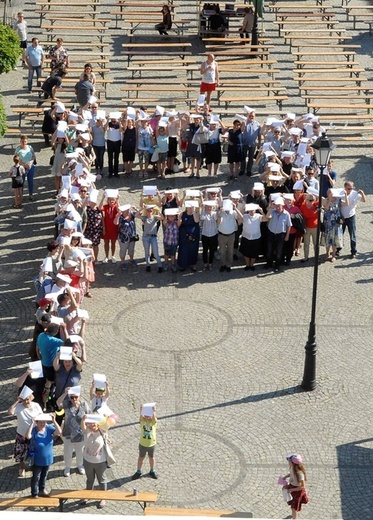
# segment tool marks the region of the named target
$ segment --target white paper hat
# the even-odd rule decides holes
[[[270,196],[270,201],[272,201],[272,202],[277,199],[277,198],[282,196],[282,194],[277,192],[275,193],[271,193]]]
[[[246,117],[243,116],[239,114],[235,114],[234,119],[235,121],[236,119],[241,122],[246,122]]]
[[[176,187],[175,189],[171,189],[167,190],[164,191],[165,194],[178,194],[179,192],[179,191]]]
[[[185,206],[186,208],[194,207],[196,207],[194,208],[199,207],[199,202],[197,201],[191,200],[189,200],[185,202]]]
[[[106,118],[106,114],[104,110],[98,110],[96,115],[96,119],[99,120],[105,120]]]
[[[58,127],[56,133],[56,138],[65,138],[66,136],[66,132],[58,129]]]
[[[258,204],[250,203],[245,205],[245,211],[253,211],[259,209],[260,206]]]
[[[30,396],[33,392],[26,384],[22,389],[22,390],[19,395],[19,398],[23,400]]]
[[[145,209],[149,210],[152,209],[156,208],[157,206],[154,204],[147,204],[145,207]]]
[[[135,108],[131,106],[127,106],[127,110],[126,108],[127,114],[127,118],[134,120],[136,119],[136,112]]]
[[[84,120],[84,123],[86,123],[91,120],[92,120],[92,112],[88,110],[82,110],[82,116]]]
[[[104,421],[105,419],[105,417],[98,414],[92,413],[94,414],[87,414],[85,417],[85,423],[95,424],[96,423],[100,423]]]
[[[229,195],[231,198],[232,199],[237,199],[237,200],[241,198],[242,196],[241,192],[238,190],[234,190],[236,191],[231,191]]]
[[[153,408],[156,404],[155,402],[153,403],[147,403],[143,404],[142,408],[142,412],[141,412],[143,416],[151,417],[153,414]]]
[[[290,129],[289,132],[290,135],[301,135],[303,133],[301,129],[297,127],[294,127]]]
[[[81,197],[80,197],[79,193],[73,193],[71,196],[71,200],[75,202],[76,201],[81,201]]]
[[[273,121],[272,126],[275,128],[279,128],[283,126],[284,122],[285,121],[279,120],[275,120],[277,121]]]
[[[218,124],[219,122],[219,115],[217,114],[211,114],[210,119],[210,124]]]
[[[197,106],[203,106],[205,104],[206,96],[205,94],[200,94],[197,99],[197,103],[196,101]]]
[[[209,193],[219,193],[220,189],[221,188],[215,187],[210,187],[206,189],[206,192]]]
[[[294,182],[293,189],[294,190],[299,190],[303,191],[304,187],[303,182],[304,181],[300,180],[295,183]]]
[[[167,122],[161,120],[160,122],[159,120],[158,127],[161,128],[167,128],[168,125]]]
[[[284,200],[282,196],[278,196],[280,197],[275,198],[273,202],[274,202],[275,205],[280,205],[284,206],[285,204]]]
[[[223,210],[226,211],[232,211],[233,209],[233,205],[231,200],[229,199],[224,199],[223,202]]]
[[[198,197],[200,196],[200,192],[199,190],[187,189],[185,193],[186,196],[189,197]]]
[[[76,125],[75,128],[77,131],[84,132],[88,130],[88,124],[87,124],[80,123]],[[77,152],[77,149],[76,150]]]
[[[165,112],[165,108],[159,105],[156,105],[155,114],[158,115],[163,116],[164,112]]]
[[[119,196],[119,190],[117,189],[107,189],[106,188],[105,193],[106,198],[118,198]]]
[[[213,206],[211,207],[217,206],[217,201],[215,200],[205,200],[207,201],[203,201],[203,205],[206,206]]]
[[[288,157],[292,157],[294,154],[294,152],[290,151],[282,151],[281,154],[281,158]]]
[[[200,114],[190,114],[190,118],[193,119],[201,119],[203,116]]]
[[[83,246],[84,245],[92,245],[92,241],[87,238],[83,237],[81,242]]]
[[[280,172],[280,165],[276,163],[272,164],[271,163],[270,170],[272,172]]]
[[[86,141],[90,140],[90,136],[89,132],[85,132],[81,134],[80,133],[80,137],[84,140],[88,140]]]
[[[77,121],[78,119],[78,114],[74,113],[76,112],[70,111],[69,114],[68,119],[69,117],[69,121]]]
[[[79,395],[80,397],[81,391],[81,385],[77,385],[79,386],[74,386],[69,388],[68,393],[68,395]]]
[[[131,204],[125,204],[118,207],[119,211],[123,212],[129,210],[131,208]]]
[[[167,111],[165,115],[168,117],[176,117],[178,114],[176,110],[170,110],[172,111]]]
[[[116,120],[121,118],[122,114],[121,112],[117,111],[115,112],[110,112],[109,115],[109,119],[114,119]]]
[[[68,189],[62,189],[59,195],[59,198],[68,198],[69,194]]]
[[[272,150],[266,150],[265,152],[264,150],[264,155],[268,158],[273,156],[276,155],[276,152]],[[271,144],[269,143],[268,143],[269,145]]]
[[[282,179],[282,177],[277,175],[269,175],[268,178],[269,181],[281,181]]]
[[[57,113],[61,113],[65,112],[66,109],[64,104],[62,102],[58,101],[56,103],[56,111]]]
[[[105,374],[98,373],[94,373],[93,375],[93,379],[95,388],[106,388],[106,383],[107,379]]]
[[[157,193],[157,186],[144,186],[143,189],[143,195],[156,195]]]
[[[46,413],[42,413],[35,417],[35,421],[41,421],[48,422],[52,422],[52,416],[50,414]]]
[[[313,123],[318,123],[319,121],[319,117],[317,116],[315,116],[311,118],[310,122]]]
[[[69,346],[61,346],[60,349],[60,360],[72,360],[72,352],[73,348]]]
[[[84,341],[82,337],[80,335],[74,334],[69,336],[69,340],[73,343],[77,343],[83,341]]]
[[[248,114],[254,112],[255,114],[255,109],[250,107],[246,105],[244,107],[244,111]]]
[[[284,195],[283,193],[283,198],[286,200],[294,200],[294,195],[291,193],[285,193]]]
[[[338,198],[343,198],[345,196],[345,192],[343,188],[331,188],[330,190],[333,197]]]
[[[166,216],[171,215],[178,215],[179,213],[179,208],[168,208],[164,210],[164,213]]]
[[[82,220],[82,218],[80,214],[74,209],[74,210],[69,212],[67,216],[71,219],[75,221],[76,222],[81,222]]]
[[[286,120],[295,120],[296,116],[296,114],[294,113],[287,113],[286,116]]]
[[[90,202],[97,203],[98,196],[99,192],[97,189],[93,189],[90,191],[89,198]]]
[[[255,182],[253,188],[256,191],[260,191],[264,190],[264,186],[263,183],[257,182]]]
[[[57,273],[56,278],[57,278],[62,281],[66,283],[71,283],[72,279],[67,275],[65,275],[61,273]]]
[[[310,193],[312,195],[316,195],[317,198],[319,195],[319,190],[315,189],[317,188],[312,188],[312,186],[309,186],[307,189],[306,193]]]
[[[64,224],[64,229],[70,229],[68,230],[75,229],[76,229],[77,225],[78,224],[74,221],[69,219],[65,219]]]

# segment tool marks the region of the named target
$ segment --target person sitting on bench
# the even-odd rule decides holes
[[[170,9],[168,5],[164,5],[162,9],[163,21],[160,23],[155,25],[155,29],[158,30],[159,34],[162,35],[168,35],[168,31],[172,26],[172,22]]]

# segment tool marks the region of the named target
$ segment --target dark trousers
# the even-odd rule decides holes
[[[254,156],[256,151],[256,146],[248,146],[244,145],[243,149],[244,157],[242,161],[241,162],[241,172],[244,173],[246,169],[247,175],[251,174],[253,164],[254,160]],[[247,158],[247,165],[246,162],[246,156]]]
[[[294,233],[289,235],[289,240],[285,242],[284,241],[283,252],[283,260],[285,264],[290,263],[292,257],[294,252],[294,246],[296,235],[296,233]]]
[[[95,168],[101,170],[103,169],[104,162],[105,146],[97,146],[93,145],[93,148],[96,156],[95,163]]]
[[[274,261],[275,268],[279,268],[282,262],[283,250],[284,244],[284,240],[286,233],[281,233],[275,234],[268,230],[267,239],[267,265],[272,267]]]
[[[347,227],[349,234],[350,238],[350,242],[351,254],[356,254],[357,250],[356,239],[356,215],[351,216],[353,217],[345,218],[342,225],[342,230],[344,234],[346,227]]]
[[[217,249],[218,245],[218,235],[217,235],[210,237],[202,235],[202,241],[203,253],[202,251],[203,260],[204,264],[211,264],[213,263],[214,255]]]
[[[49,470],[49,466],[40,466],[34,465],[32,469],[31,488],[31,496],[38,496],[39,492],[45,491],[46,482]]]
[[[111,174],[117,175],[119,170],[119,156],[121,148],[121,141],[113,141],[107,140],[108,163],[108,167],[109,175],[113,175]]]

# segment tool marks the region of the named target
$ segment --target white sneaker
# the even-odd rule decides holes
[[[80,475],[85,475],[85,470],[83,466],[78,466],[78,471]]]
[[[65,477],[69,477],[70,475],[70,468],[65,468],[63,473]]]
[[[111,259],[112,264],[113,263],[116,263],[117,261],[117,259],[113,256]]]
[[[108,263],[108,258],[105,258],[102,263],[104,264]]]

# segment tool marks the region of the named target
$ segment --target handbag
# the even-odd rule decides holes
[[[111,450],[108,440],[107,434],[103,434],[99,429],[101,435],[103,438],[104,445],[104,449],[106,457],[107,466],[110,467],[116,463],[116,460]]]
[[[207,144],[209,141],[209,131],[207,130],[205,131],[197,131],[194,135],[192,140],[192,144],[198,145]]]
[[[49,165],[52,166],[53,166],[54,160],[54,155],[52,155],[49,160]]]
[[[136,234],[130,238],[130,242],[135,242],[139,241],[139,236],[140,235]]]

